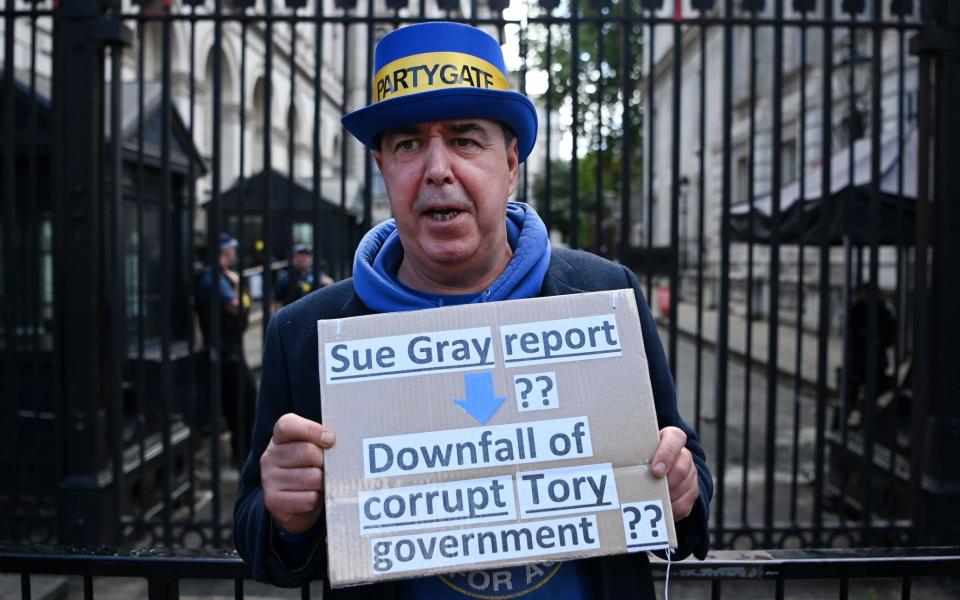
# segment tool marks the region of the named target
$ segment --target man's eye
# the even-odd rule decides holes
[[[455,138],[454,142],[456,146],[463,148],[471,147],[476,145],[476,142],[474,140],[467,138]]]
[[[417,146],[416,140],[402,140],[396,144],[396,149],[399,151],[407,151],[415,149]]]

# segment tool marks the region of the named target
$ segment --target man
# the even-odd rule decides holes
[[[231,434],[231,446],[233,462],[238,468],[246,454],[253,427],[256,387],[246,362],[243,349],[243,336],[248,324],[248,316],[251,303],[249,296],[242,290],[240,275],[233,269],[237,260],[237,239],[223,232],[219,241],[219,272],[215,277],[208,266],[199,277],[196,298],[196,308],[207,355],[211,357],[211,301],[216,303],[215,311],[218,316],[220,328],[220,343],[218,355],[220,359],[221,402]]]
[[[889,306],[882,298],[878,298],[877,311],[878,319],[876,339],[870,340],[870,321],[869,317],[870,287],[869,283],[861,283],[854,290],[847,320],[847,349],[846,418],[848,426],[859,427],[863,425],[863,404],[868,392],[870,355],[873,354],[876,369],[874,382],[878,396],[893,387],[894,379],[888,372],[889,362],[888,351],[896,341],[896,320]]]
[[[266,343],[260,405],[253,450],[245,466],[235,513],[235,544],[252,566],[256,578],[291,587],[324,575],[323,450],[335,444],[335,432],[321,425],[316,320],[441,306],[627,288],[636,293],[661,433],[659,447],[652,459],[656,476],[667,478],[677,524],[680,558],[693,553],[702,558],[708,549],[707,512],[712,486],[699,443],[677,413],[674,387],[653,320],[634,276],[627,269],[587,253],[551,248],[545,226],[530,206],[507,202],[517,183],[520,162],[530,153],[536,136],[536,113],[528,98],[509,90],[500,48],[492,38],[476,28],[448,23],[411,25],[386,35],[377,46],[373,104],[343,117],[345,127],[372,150],[385,182],[394,217],[366,234],[355,255],[354,276],[280,311],[271,322]],[[506,569],[474,578],[456,574],[337,590],[330,597],[415,598],[653,598],[653,584],[645,555],[624,555]],[[471,581],[509,582],[511,586],[478,590]]]
[[[314,278],[312,269],[313,259],[310,247],[306,244],[297,242],[293,247],[291,266],[278,280],[273,291],[273,307],[274,311],[303,297],[314,289]],[[322,269],[319,275],[319,287],[326,287],[334,282]]]

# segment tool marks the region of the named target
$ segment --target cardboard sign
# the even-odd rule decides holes
[[[325,453],[325,500],[329,578],[332,587],[450,572],[664,548],[677,545],[666,480],[653,478],[649,464],[658,444],[658,428],[635,299],[631,290],[605,292],[319,321],[319,365],[324,423],[336,431],[337,445]]]

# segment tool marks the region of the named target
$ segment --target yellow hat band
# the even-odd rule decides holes
[[[469,54],[456,52],[431,52],[413,55],[392,61],[380,69],[376,74],[373,81],[373,96],[375,102],[416,93],[442,89],[467,87],[508,91],[510,87],[506,78],[496,66],[484,60]]]

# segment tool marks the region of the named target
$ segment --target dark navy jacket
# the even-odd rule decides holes
[[[274,526],[264,503],[260,479],[259,459],[269,442],[274,424],[280,416],[290,411],[320,423],[321,418],[316,321],[364,315],[373,312],[362,303],[349,279],[314,292],[277,312],[269,324],[264,352],[262,380],[250,454],[241,474],[240,491],[234,510],[234,540],[237,550],[252,566],[255,579],[287,587],[295,587],[325,575],[323,532],[318,533],[314,549],[305,565],[292,569],[280,560],[273,546]],[[680,559],[692,554],[702,559],[708,551],[708,508],[713,488],[702,449],[695,434],[681,418],[677,410],[675,388],[652,315],[634,275],[626,268],[585,252],[555,248],[539,296],[552,296],[617,289],[632,288],[636,297],[660,428],[671,425],[679,427],[688,435],[687,447],[692,453],[699,475],[700,496],[691,515],[677,523],[679,551],[675,558]],[[625,555],[585,559],[602,589],[596,589],[595,597],[622,599],[633,598],[654,598],[652,577],[645,552]],[[390,598],[396,595],[395,586],[385,583],[326,592],[331,599]]]

